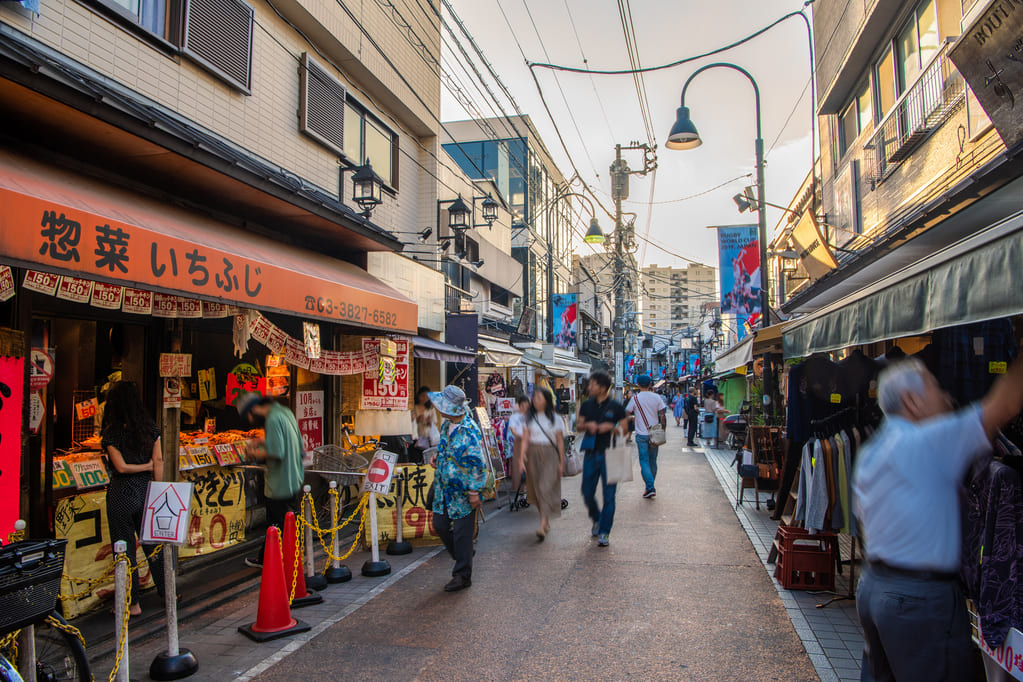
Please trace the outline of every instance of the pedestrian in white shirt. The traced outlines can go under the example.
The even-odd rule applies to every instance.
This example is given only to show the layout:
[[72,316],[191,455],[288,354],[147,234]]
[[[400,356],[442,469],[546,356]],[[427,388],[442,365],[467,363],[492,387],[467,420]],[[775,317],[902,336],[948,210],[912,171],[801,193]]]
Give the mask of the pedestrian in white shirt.
[[657,459],[659,447],[650,443],[649,428],[657,424],[666,427],[666,414],[667,406],[662,397],[649,389],[653,380],[647,375],[642,375],[637,378],[636,383],[640,390],[632,398],[626,407],[626,413],[634,415],[635,432],[641,471],[645,486],[644,499],[653,499],[656,495],[655,482],[657,471]]

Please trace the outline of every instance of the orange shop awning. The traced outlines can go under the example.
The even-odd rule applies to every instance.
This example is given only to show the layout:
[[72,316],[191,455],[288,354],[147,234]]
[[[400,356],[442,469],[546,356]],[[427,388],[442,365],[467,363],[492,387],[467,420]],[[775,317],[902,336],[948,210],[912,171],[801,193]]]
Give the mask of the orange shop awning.
[[0,150],[0,259],[9,264],[247,307],[377,329],[415,333],[417,329],[417,305],[355,265],[245,231],[191,211]]

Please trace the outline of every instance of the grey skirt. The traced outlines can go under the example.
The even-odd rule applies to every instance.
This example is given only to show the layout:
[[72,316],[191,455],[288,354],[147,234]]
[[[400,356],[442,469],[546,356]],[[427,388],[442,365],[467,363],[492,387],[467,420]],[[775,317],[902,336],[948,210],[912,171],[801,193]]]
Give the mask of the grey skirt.
[[530,443],[528,448],[526,466],[527,488],[527,499],[529,503],[536,506],[541,516],[547,518],[561,516],[561,479],[558,473],[560,456],[558,451],[554,446]]

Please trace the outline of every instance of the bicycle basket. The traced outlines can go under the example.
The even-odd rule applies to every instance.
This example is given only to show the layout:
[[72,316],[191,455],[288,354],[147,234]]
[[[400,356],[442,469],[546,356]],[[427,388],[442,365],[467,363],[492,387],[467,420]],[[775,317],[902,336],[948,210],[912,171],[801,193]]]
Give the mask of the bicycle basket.
[[55,609],[63,571],[66,540],[27,540],[0,547],[0,636],[4,635],[41,620]]
[[336,445],[325,445],[314,449],[312,453],[312,461],[307,470],[311,473],[318,473],[327,480],[333,480],[337,482],[339,487],[361,484],[362,477],[351,474],[364,472],[370,463],[366,457]]

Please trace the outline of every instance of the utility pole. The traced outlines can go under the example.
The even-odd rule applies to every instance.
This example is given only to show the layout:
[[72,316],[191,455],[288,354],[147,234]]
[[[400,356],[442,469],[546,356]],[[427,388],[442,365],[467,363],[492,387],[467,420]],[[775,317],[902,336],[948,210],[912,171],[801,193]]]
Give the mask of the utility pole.
[[[647,145],[634,142],[628,146],[616,145],[616,157],[610,168],[612,188],[612,198],[615,204],[614,272],[615,282],[614,363],[615,389],[619,398],[623,395],[624,379],[625,331],[626,333],[625,286],[626,233],[623,222],[622,202],[629,197],[629,175],[634,174],[645,175],[657,168],[655,149]],[[642,170],[632,171],[622,156],[622,150],[642,150],[644,154],[644,166]]]

